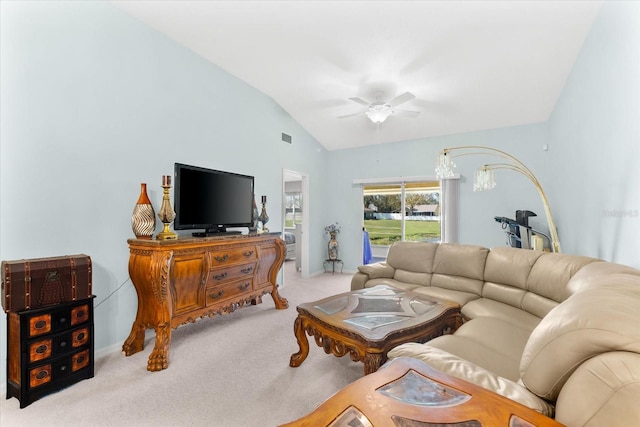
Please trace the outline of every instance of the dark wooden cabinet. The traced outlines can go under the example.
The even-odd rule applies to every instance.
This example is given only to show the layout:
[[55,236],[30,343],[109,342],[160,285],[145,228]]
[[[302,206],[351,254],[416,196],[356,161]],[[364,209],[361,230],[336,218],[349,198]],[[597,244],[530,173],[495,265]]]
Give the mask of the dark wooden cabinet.
[[8,342],[7,361],[7,399],[14,397],[19,399],[21,409],[45,395],[59,390],[77,382],[94,376],[94,344],[93,297],[81,300],[59,304],[43,308],[7,313],[7,338]]
[[147,369],[151,371],[166,369],[168,365],[172,329],[184,324],[195,322],[198,318],[230,313],[247,304],[260,304],[263,295],[270,293],[278,310],[288,308],[287,300],[279,295],[276,278],[285,258],[285,245],[279,235],[262,234],[199,238],[183,237],[173,240],[152,240],[132,239],[128,240],[130,250],[129,273],[137,292],[138,306],[136,317],[129,336],[123,345],[123,353],[128,356],[143,350],[146,330],[152,328],[156,331],[155,345],[148,359]]

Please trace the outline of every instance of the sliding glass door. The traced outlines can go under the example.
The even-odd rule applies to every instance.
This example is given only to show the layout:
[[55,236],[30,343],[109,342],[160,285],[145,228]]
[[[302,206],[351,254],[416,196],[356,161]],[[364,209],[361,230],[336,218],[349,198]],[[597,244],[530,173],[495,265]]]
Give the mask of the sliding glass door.
[[382,184],[363,184],[363,212],[364,228],[368,234],[373,253],[375,259],[385,257],[389,246],[398,241],[426,241],[439,242],[441,238],[440,193],[440,181],[401,182]]

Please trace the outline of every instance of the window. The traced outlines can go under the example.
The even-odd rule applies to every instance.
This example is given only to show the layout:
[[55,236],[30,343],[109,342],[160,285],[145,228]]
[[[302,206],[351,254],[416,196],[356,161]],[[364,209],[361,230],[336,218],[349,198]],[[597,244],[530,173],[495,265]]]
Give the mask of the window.
[[389,246],[397,241],[458,242],[458,189],[459,175],[439,181],[429,177],[364,179],[354,180],[354,184],[361,185],[363,192],[363,224],[365,230],[363,244],[364,263],[384,260]]
[[414,241],[428,241],[439,242],[441,237],[440,210],[440,181],[426,181],[422,182],[403,182],[396,184],[363,185],[364,228],[368,231],[371,245],[388,246],[397,241],[405,240]]

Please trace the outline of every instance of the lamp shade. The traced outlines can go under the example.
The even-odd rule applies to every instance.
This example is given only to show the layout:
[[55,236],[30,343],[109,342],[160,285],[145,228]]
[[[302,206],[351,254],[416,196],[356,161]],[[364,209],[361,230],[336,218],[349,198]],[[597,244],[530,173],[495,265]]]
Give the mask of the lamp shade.
[[377,105],[369,108],[370,109],[366,112],[366,116],[374,123],[378,124],[384,122],[393,112],[388,105]]

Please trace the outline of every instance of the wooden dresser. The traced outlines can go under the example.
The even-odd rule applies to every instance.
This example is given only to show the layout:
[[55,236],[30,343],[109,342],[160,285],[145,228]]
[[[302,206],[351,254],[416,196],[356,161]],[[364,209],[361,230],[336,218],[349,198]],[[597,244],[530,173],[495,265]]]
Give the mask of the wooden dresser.
[[14,397],[19,399],[21,409],[47,394],[52,393],[77,382],[94,376],[93,350],[94,346],[93,298],[80,300],[37,309],[7,313],[8,344],[7,367],[7,398]]
[[123,346],[123,352],[127,357],[143,349],[146,329],[154,328],[156,335],[155,346],[149,357],[147,367],[150,372],[168,368],[171,330],[183,324],[195,322],[198,318],[230,313],[247,304],[261,303],[263,295],[270,293],[278,310],[288,308],[288,302],[278,294],[276,279],[285,257],[285,245],[278,233],[196,238],[182,236],[176,240],[150,240],[132,239],[128,240],[130,250],[129,273],[138,295],[138,308],[131,332]]

